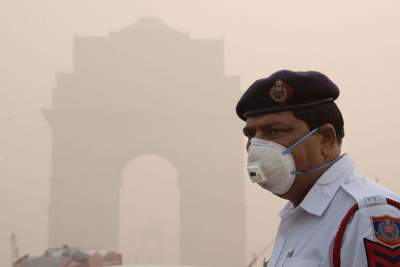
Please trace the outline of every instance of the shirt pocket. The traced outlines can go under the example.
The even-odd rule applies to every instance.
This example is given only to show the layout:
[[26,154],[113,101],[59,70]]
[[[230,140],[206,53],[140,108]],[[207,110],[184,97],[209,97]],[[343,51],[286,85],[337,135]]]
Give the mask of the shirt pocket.
[[318,267],[322,265],[319,262],[297,257],[292,257],[286,259],[283,265],[283,267]]

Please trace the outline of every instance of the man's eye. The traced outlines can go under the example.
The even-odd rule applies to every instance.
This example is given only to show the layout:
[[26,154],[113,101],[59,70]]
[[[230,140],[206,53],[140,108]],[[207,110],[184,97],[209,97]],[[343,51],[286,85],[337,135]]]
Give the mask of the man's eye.
[[271,138],[278,138],[282,136],[285,131],[284,129],[270,129],[268,133],[269,134]]
[[279,129],[271,129],[270,131],[270,135],[271,133],[272,135],[280,133],[282,131]]

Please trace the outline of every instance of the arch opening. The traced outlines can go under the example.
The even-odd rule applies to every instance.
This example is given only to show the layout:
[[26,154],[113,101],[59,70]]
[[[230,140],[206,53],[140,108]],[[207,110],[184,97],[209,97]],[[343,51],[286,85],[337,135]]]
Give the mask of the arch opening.
[[120,199],[120,227],[119,236],[120,250],[123,255],[124,264],[179,264],[180,254],[180,194],[177,181],[178,177],[178,173],[174,165],[166,159],[157,155],[141,155],[131,160],[125,167],[122,173],[122,181]]

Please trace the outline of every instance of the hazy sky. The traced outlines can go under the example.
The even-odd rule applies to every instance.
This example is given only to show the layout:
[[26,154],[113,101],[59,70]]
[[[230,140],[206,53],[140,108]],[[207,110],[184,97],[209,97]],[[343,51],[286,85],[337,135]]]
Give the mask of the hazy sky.
[[[149,16],[161,18],[168,25],[195,38],[223,38],[225,45],[226,74],[240,75],[243,91],[254,80],[282,68],[298,70],[318,70],[327,74],[341,89],[341,95],[337,103],[344,113],[346,135],[343,149],[351,154],[360,173],[373,177],[379,177],[380,182],[400,194],[400,171],[397,167],[400,144],[397,137],[400,124],[398,106],[400,75],[398,64],[400,60],[400,3],[396,1],[329,1],[313,0],[293,1],[171,0],[113,1],[89,0],[85,1],[25,0],[18,1],[0,0],[0,107],[0,169],[2,194],[0,194],[0,266],[8,266],[10,254],[8,238],[11,232],[16,230],[22,252],[42,253],[47,246],[47,212],[49,197],[49,186],[51,151],[51,129],[40,111],[52,107],[52,93],[56,72],[70,72],[72,67],[72,41],[74,35],[107,36],[110,31],[117,31],[133,23],[140,17]],[[248,232],[248,255],[264,246],[272,238],[277,222],[277,212],[283,202],[253,185],[247,184]]]

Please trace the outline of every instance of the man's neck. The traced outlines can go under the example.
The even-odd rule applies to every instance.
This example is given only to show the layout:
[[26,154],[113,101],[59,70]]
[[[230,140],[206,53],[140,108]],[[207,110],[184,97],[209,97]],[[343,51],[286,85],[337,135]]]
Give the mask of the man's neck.
[[[295,207],[299,205],[317,181],[331,166],[331,165],[317,172],[299,175],[295,177],[295,180],[290,190],[285,194],[281,196],[281,197],[286,199],[290,201]],[[333,157],[326,160],[326,162],[332,162],[332,166],[340,157],[340,149],[337,154]]]
[[310,190],[322,174],[323,174],[324,170],[319,171],[321,172],[300,175],[296,176],[295,180],[290,190],[286,193],[282,195],[281,196],[281,197],[290,201],[295,207],[299,205]]

